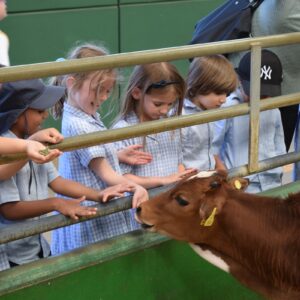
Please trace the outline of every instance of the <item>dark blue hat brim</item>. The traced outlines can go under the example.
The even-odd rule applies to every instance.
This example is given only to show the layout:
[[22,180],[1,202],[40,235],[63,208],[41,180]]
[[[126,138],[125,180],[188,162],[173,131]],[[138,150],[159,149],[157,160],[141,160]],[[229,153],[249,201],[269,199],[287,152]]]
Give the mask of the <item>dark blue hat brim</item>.
[[[281,85],[267,84],[261,84],[260,96],[263,97],[267,96],[268,97],[276,97],[281,95]],[[249,81],[242,79],[241,78],[241,83],[244,91],[246,94],[246,95],[250,96],[250,81]]]
[[33,101],[29,106],[29,108],[31,108],[39,110],[44,110],[48,109],[52,107],[64,96],[65,92],[65,88],[57,86],[46,86],[45,89],[42,94]]

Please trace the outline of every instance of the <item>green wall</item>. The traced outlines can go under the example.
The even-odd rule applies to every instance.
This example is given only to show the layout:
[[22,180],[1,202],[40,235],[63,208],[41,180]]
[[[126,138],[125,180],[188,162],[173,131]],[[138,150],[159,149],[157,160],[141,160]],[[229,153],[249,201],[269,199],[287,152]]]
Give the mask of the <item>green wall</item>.
[[[55,60],[60,57],[66,56],[68,50],[80,42],[88,41],[101,43],[114,53],[134,51],[184,45],[188,43],[191,38],[194,26],[197,20],[221,4],[224,0],[187,0],[181,1],[135,0],[27,0],[8,0],[8,17],[0,23],[0,28],[7,33],[10,39],[10,57],[12,65],[28,64]],[[188,65],[186,59],[175,63],[185,76]],[[131,69],[123,69],[122,73],[126,79]],[[46,123],[46,126],[54,125],[53,120]],[[103,109],[107,111],[109,103]],[[59,128],[59,122],[55,126]]]
[[[173,241],[169,241],[159,245],[104,262],[95,261],[95,265],[67,274],[27,287],[15,292],[1,296],[1,300],[96,300],[263,300],[259,296],[242,286],[231,276],[201,259],[187,244]],[[38,271],[42,264],[47,264],[47,260],[42,260],[35,264]],[[11,273],[17,273],[18,269],[22,270],[22,266],[6,272],[6,277]],[[69,252],[68,256],[73,255]]]

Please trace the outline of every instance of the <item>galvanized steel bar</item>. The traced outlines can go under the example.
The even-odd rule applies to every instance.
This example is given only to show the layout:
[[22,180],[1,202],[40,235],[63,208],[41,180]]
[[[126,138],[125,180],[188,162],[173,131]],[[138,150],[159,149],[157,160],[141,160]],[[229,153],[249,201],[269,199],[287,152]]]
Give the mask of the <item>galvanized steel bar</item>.
[[[257,172],[262,172],[268,170],[278,167],[290,164],[300,160],[300,152],[291,152],[293,153],[289,153],[270,158],[259,162]],[[250,173],[249,173],[248,169],[248,165],[242,165],[244,166],[239,166],[235,168],[230,169],[229,172],[229,177],[233,177],[238,176],[242,177],[251,174],[256,173],[256,172]]]
[[260,100],[260,79],[261,57],[261,49],[260,45],[253,44],[251,48],[251,67],[250,72],[250,101],[249,126],[250,130],[249,137],[249,144],[248,146],[249,150],[248,152],[249,172],[255,172],[258,168],[259,129],[260,119],[260,106],[259,108]]
[[0,82],[6,82],[26,79],[47,77],[57,75],[70,74],[74,72],[82,72],[110,68],[116,68],[163,61],[170,61],[208,55],[235,52],[245,51],[250,49],[253,43],[259,44],[263,47],[270,47],[295,44],[300,43],[300,33],[284,34],[235,40],[203,44],[175,47],[141,51],[103,56],[99,57],[86,58],[59,62],[49,62],[9,67],[0,69]]
[[[191,115],[169,118],[162,120],[147,122],[124,128],[103,131],[67,138],[61,143],[56,145],[50,146],[50,148],[56,148],[62,151],[69,151],[115,141],[131,138],[137,136],[141,136],[154,133],[200,124],[247,114],[249,113],[249,105],[245,103],[244,104],[240,104],[233,107],[221,108],[206,111]],[[300,103],[300,93],[296,93],[283,96],[265,99],[259,103],[261,111],[284,106]],[[0,164],[3,164],[26,158],[26,154],[14,154],[16,155],[4,156],[0,156]]]
[[[54,229],[78,223],[88,220],[108,215],[113,213],[131,208],[132,196],[126,196],[128,197],[119,198],[115,200],[109,202],[105,204],[100,203],[93,206],[98,208],[96,215],[89,218],[81,218],[77,221],[71,219],[60,214],[49,216],[28,222],[29,221],[23,221],[16,223],[10,224],[6,226],[2,226],[0,230],[0,244],[26,237],[40,233],[46,232]],[[155,188],[148,190],[149,196],[152,197],[168,189],[175,185],[171,184],[171,185]]]
[[[45,217],[31,222],[26,221],[1,227],[0,234],[0,244],[26,237],[36,234],[46,232],[50,230],[85,221],[87,220],[87,218],[83,218],[77,221],[73,221],[70,219],[60,214],[58,215]],[[114,213],[123,210],[131,208],[131,197],[125,197],[106,203],[108,204],[99,204],[95,205],[98,209],[97,215],[89,218],[92,219]],[[294,152],[264,160],[259,162],[258,172],[264,171],[270,169],[292,163],[296,161],[300,160],[300,153]],[[246,176],[250,174],[248,170],[248,165],[244,165],[236,168],[231,169],[228,173],[229,177]],[[174,184],[173,185],[165,186],[149,190],[150,197],[152,197],[171,188]]]

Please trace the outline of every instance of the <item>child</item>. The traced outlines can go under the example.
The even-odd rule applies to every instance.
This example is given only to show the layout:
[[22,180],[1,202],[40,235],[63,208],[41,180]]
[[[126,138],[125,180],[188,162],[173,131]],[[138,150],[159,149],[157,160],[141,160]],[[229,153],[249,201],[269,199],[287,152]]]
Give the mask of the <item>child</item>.
[[[82,134],[98,131],[106,130],[105,124],[103,124],[97,111],[103,102],[107,100],[115,84],[116,78],[116,71],[111,69],[79,73],[73,73],[62,78],[61,83],[67,87],[67,98],[63,106],[62,130],[63,136],[76,136]],[[121,183],[128,183],[133,184],[135,189],[133,197],[133,207],[148,199],[148,195],[146,190],[140,186],[134,184],[121,175],[116,151],[113,144],[104,144],[65,153],[61,156],[59,162],[59,170],[64,177],[83,183],[94,188],[102,188]],[[60,253],[117,235],[125,233],[132,230],[129,211],[122,211],[120,212],[86,222],[55,230],[52,237],[52,250],[54,254]],[[106,55],[106,51],[94,45],[88,44],[77,47],[70,55],[68,59],[77,59],[85,57],[92,57]],[[60,102],[56,107],[56,116],[60,115],[62,106]]]
[[[167,117],[171,108],[174,107],[173,111],[178,115],[181,114],[182,103],[185,91],[185,83],[175,67],[169,63],[165,62],[157,63],[136,66],[130,78],[125,94],[121,112],[113,128],[120,128],[148,121],[161,119]],[[136,144],[144,144],[144,150],[150,153],[154,159],[148,165],[134,166],[125,163],[121,165],[124,176],[138,183],[147,188],[151,188],[162,185],[168,184],[179,180],[194,170],[185,170],[182,164],[182,153],[180,131],[176,130],[171,132],[165,132],[129,139],[116,143],[116,147],[119,149]]]
[[[215,122],[215,132],[214,149],[215,153],[219,153],[227,168],[237,167],[248,163],[249,127],[249,115],[245,115],[221,121]],[[259,160],[263,160],[286,153],[283,130],[280,113],[278,109],[272,109],[260,113],[259,146]],[[261,69],[260,77],[261,83],[261,91],[260,95],[261,99],[278,96],[281,95],[282,69],[279,58],[272,52],[268,50],[262,50]],[[247,52],[240,61],[237,71],[241,82],[241,91],[237,91],[237,93],[233,93],[227,101],[226,106],[236,105],[242,102],[248,102],[250,93],[250,61],[251,53]],[[256,193],[282,185],[282,167],[254,174],[249,176],[250,183],[246,191],[252,193]]]
[[[117,188],[110,191],[98,191],[84,186],[76,182],[64,179],[58,175],[52,163],[47,163],[42,165],[38,165],[32,162],[21,161],[15,175],[8,180],[0,181],[0,223],[3,225],[13,223],[18,220],[38,217],[42,215],[53,211],[57,211],[76,220],[80,216],[89,216],[95,214],[95,208],[87,207],[81,207],[80,203],[86,198],[96,201],[103,199],[106,201],[109,196],[119,196],[121,192],[131,190],[131,187],[123,189]],[[64,89],[60,87],[45,86],[40,80],[26,80],[3,84],[0,93],[0,121],[1,125],[0,132],[1,136],[7,138],[18,138],[23,139],[36,133],[42,123],[48,116],[47,109],[55,104],[64,94]],[[50,255],[50,248],[46,241],[40,234],[4,244],[5,250],[10,266],[18,265],[33,261]],[[48,186],[54,191],[69,197],[76,198],[68,201],[57,197],[48,198]]]
[[[230,62],[223,55],[212,55],[210,56],[195,58],[192,62],[189,69],[187,81],[187,88],[186,97],[184,104],[183,114],[188,115],[203,111],[220,107],[225,102],[228,95],[236,89],[237,83],[237,76]],[[201,171],[225,168],[223,164],[217,155],[213,155],[212,149],[213,133],[213,128],[212,123],[207,123],[183,128],[183,161],[186,168],[194,167]]]
[[[9,40],[6,34],[0,30],[0,63],[6,66],[8,66],[10,65],[8,52],[9,48]],[[0,0],[0,21],[4,19],[7,15],[6,0]]]

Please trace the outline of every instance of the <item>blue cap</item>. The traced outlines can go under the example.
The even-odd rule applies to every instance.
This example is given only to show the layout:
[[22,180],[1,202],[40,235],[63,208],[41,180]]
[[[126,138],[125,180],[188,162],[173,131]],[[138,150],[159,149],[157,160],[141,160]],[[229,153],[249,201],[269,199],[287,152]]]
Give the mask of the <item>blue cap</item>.
[[27,80],[5,83],[2,86],[0,92],[0,134],[4,133],[11,128],[21,114],[29,108],[40,110],[45,110],[50,108],[54,106],[56,102],[60,100],[64,96],[65,92],[65,88],[56,86],[48,86],[43,83],[42,80],[36,79]]

